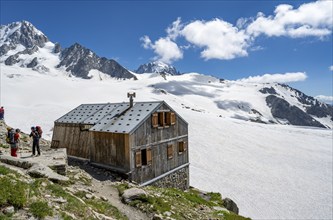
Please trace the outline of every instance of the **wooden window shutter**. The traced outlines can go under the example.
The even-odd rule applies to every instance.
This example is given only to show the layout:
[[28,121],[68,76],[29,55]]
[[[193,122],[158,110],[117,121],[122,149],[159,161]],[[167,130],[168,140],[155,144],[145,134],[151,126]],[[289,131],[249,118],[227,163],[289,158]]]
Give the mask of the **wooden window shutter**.
[[152,116],[152,125],[154,128],[158,127],[158,113],[153,113]]
[[176,123],[176,116],[174,112],[171,112],[170,115],[170,123],[171,125],[175,125]]
[[152,153],[151,148],[147,148],[147,152],[146,150],[147,156],[147,164],[150,165],[152,164]]
[[166,119],[166,123],[167,125],[171,125],[171,112],[166,112],[166,116],[165,114]]
[[171,145],[168,145],[167,150],[167,155],[168,159],[172,159],[173,157],[173,145],[169,144]]
[[136,151],[135,153],[135,157],[136,167],[141,167],[142,166],[141,157],[141,151]]
[[164,120],[165,115],[164,112],[159,112],[158,115],[158,126],[163,127],[164,127],[164,122],[165,118]]

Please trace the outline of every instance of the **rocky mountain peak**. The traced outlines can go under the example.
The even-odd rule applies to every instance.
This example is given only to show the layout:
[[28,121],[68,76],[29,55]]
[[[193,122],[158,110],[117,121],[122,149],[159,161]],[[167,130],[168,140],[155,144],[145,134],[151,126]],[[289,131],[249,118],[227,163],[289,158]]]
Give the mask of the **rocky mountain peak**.
[[125,78],[129,79],[131,78],[136,79],[136,77],[126,69],[119,64],[115,61],[111,59],[108,59],[104,57],[101,58],[92,51],[86,48],[78,43],[76,43],[68,48],[64,49],[61,53],[61,62],[57,66],[58,68],[62,66],[66,68],[66,71],[71,72],[72,75],[87,79],[91,78],[90,74],[89,72],[94,69],[112,77],[119,78]]
[[40,47],[44,47],[45,43],[49,41],[47,37],[33,25],[29,22],[27,21],[21,21],[19,22],[14,22],[10,24],[6,25],[2,25],[0,28],[0,44],[2,47],[5,43],[8,46],[12,47],[16,45],[20,44],[27,48],[28,48],[32,47],[36,45]]
[[174,66],[164,63],[160,61],[155,61],[153,62],[147,63],[139,66],[139,67],[135,72],[140,74],[143,73],[155,73],[166,74],[175,75],[179,75],[180,73]]

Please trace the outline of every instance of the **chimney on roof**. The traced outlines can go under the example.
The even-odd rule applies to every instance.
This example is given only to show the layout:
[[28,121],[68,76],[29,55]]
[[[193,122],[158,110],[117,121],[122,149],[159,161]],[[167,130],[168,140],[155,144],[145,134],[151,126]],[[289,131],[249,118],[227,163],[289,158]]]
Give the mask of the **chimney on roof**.
[[127,95],[129,99],[130,97],[129,103],[130,101],[130,107],[129,105],[130,108],[133,107],[133,96],[135,98],[136,97],[136,93],[134,92],[128,92]]

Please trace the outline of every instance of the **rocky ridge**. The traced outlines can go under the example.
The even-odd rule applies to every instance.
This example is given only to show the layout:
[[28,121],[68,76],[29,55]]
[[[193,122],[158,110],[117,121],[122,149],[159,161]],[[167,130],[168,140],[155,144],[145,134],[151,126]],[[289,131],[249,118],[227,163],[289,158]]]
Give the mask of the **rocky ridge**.
[[[114,60],[98,56],[93,52],[77,43],[76,43],[68,48],[62,49],[59,43],[54,44],[40,31],[29,22],[27,21],[23,21],[19,22],[15,22],[7,25],[1,25],[0,30],[0,55],[1,61],[6,65],[18,65],[21,67],[31,68],[39,72],[47,72],[51,68],[58,68],[65,67],[65,70],[72,76],[88,79],[92,78],[89,71],[95,70],[110,77],[121,79],[137,79],[134,75]],[[44,48],[47,43],[49,48],[51,44],[53,48],[50,53],[56,54],[58,57],[58,64],[55,66],[48,67],[43,64],[48,58],[42,56],[39,60],[37,53],[40,48]]]
[[174,66],[164,63],[160,61],[156,61],[152,62],[140,65],[137,70],[133,71],[140,74],[145,73],[159,73],[163,75],[180,75],[180,73]]

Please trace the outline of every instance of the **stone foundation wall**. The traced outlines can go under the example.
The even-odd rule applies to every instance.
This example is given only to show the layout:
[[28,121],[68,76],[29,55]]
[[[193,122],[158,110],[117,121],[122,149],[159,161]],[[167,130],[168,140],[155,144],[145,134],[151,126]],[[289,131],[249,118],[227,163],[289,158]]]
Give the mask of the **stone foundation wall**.
[[187,166],[185,167],[180,169],[158,180],[150,184],[151,185],[163,188],[177,188],[183,190],[185,190],[189,188],[189,166]]

